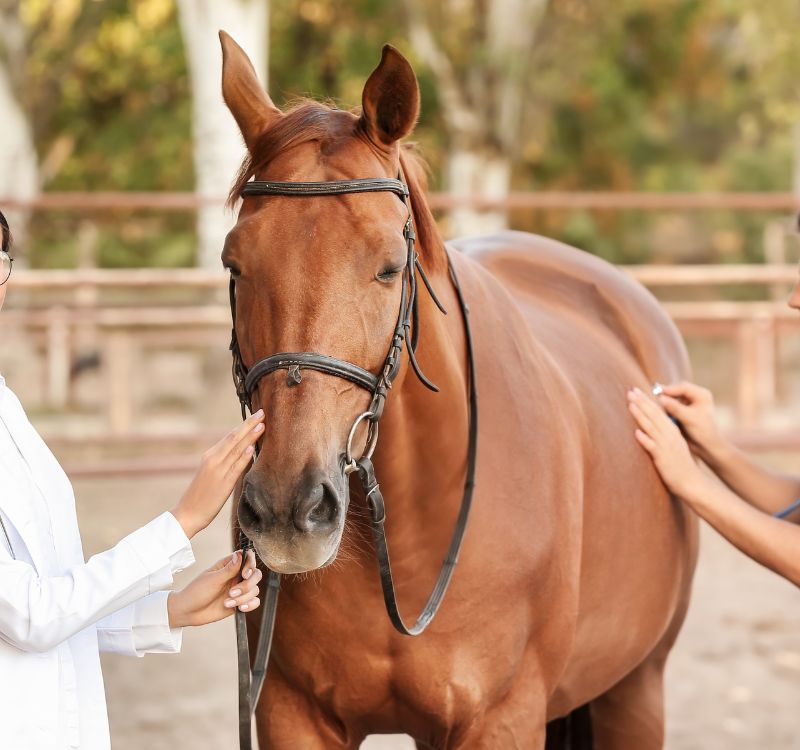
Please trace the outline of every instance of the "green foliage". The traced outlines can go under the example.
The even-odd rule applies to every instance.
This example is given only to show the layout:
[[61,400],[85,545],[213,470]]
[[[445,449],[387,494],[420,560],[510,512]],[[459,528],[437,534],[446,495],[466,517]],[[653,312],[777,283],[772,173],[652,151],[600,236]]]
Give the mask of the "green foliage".
[[[623,0],[596,3],[579,0],[551,0],[551,14],[560,24],[530,78],[531,113],[544,112],[520,146],[514,179],[514,189],[601,190],[788,190],[791,186],[793,154],[792,127],[800,118],[800,46],[796,41],[800,7],[796,0]],[[21,0],[20,11],[29,35],[24,97],[34,123],[47,190],[189,190],[192,186],[190,90],[176,10],[171,0]],[[422,117],[416,135],[433,169],[433,184],[438,186],[447,146],[435,80],[416,57],[408,39],[403,4],[384,0],[271,0],[270,92],[279,105],[305,94],[330,97],[345,107],[358,106],[365,78],[378,61],[383,42],[394,43],[411,58],[419,74],[423,97]],[[765,215],[722,212],[648,216],[638,212],[596,213],[582,211],[516,212],[512,225],[559,237],[616,261],[678,258],[722,261],[759,260]],[[144,215],[112,216],[99,221],[98,257],[103,265],[190,264],[193,239],[190,217]],[[36,264],[76,263],[68,219],[47,214],[47,221],[33,223]],[[463,29],[449,28],[448,35],[464,39],[463,55],[470,55],[470,24]]]

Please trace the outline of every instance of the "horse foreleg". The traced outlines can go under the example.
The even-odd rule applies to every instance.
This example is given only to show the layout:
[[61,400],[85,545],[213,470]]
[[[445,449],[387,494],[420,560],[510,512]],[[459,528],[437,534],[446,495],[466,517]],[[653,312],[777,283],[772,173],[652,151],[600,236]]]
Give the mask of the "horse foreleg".
[[308,697],[296,691],[276,674],[272,674],[267,681],[255,714],[256,727],[259,747],[263,750],[357,750],[362,738],[349,737],[346,727],[324,715],[310,702]]
[[663,676],[665,657],[661,655],[653,655],[615,686],[591,702],[592,733],[594,741],[594,750],[659,750],[663,747],[664,735]]
[[544,695],[537,699],[532,697],[530,691],[519,689],[513,692],[501,703],[487,711],[480,724],[447,745],[448,750],[524,750],[544,750],[546,737],[546,712]]

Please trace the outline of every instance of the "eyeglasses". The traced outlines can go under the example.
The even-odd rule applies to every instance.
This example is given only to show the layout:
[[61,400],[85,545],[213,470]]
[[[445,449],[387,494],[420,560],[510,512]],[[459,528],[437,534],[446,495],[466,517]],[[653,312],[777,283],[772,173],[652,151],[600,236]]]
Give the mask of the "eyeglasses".
[[14,259],[5,251],[0,251],[0,286],[4,285],[8,280],[11,274]]

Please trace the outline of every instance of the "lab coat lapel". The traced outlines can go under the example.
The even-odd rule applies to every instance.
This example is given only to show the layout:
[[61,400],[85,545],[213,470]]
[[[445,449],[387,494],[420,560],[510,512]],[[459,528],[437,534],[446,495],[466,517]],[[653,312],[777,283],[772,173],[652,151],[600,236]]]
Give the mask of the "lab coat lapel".
[[[51,515],[54,535],[59,525],[60,518],[53,514],[53,508],[49,499],[54,490],[52,486],[54,482],[52,463],[57,463],[28,421],[24,413],[16,404],[9,403],[8,392],[4,394],[0,393],[0,414],[17,449],[28,466],[32,480],[47,504]],[[15,491],[9,493],[3,492],[0,500],[3,510],[22,538],[39,573],[44,574],[55,553],[51,550],[49,555],[43,544],[47,533],[45,529],[38,528],[32,502],[25,491],[25,484],[20,475],[15,483]]]

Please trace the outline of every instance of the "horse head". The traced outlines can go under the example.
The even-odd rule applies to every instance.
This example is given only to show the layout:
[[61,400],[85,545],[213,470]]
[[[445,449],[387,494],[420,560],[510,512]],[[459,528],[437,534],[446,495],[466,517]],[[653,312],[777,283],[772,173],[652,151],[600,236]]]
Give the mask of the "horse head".
[[[405,291],[404,274],[409,256],[404,233],[411,211],[404,199],[388,191],[337,195],[257,195],[243,198],[236,225],[227,236],[221,260],[232,276],[234,328],[242,364],[247,370],[270,354],[295,352],[320,353],[379,376],[386,363]],[[296,573],[323,567],[335,559],[343,533],[349,497],[345,458],[347,439],[356,417],[370,407],[370,392],[342,376],[311,369],[276,369],[261,377],[249,395],[251,408],[264,407],[266,416],[262,450],[245,477],[238,505],[238,522],[268,568],[283,573]],[[248,181],[314,182],[376,178],[397,178],[402,166],[399,141],[413,129],[419,110],[419,89],[411,66],[399,52],[386,45],[380,63],[365,83],[359,115],[307,100],[285,113],[276,107],[264,90],[246,53],[222,31],[223,96],[241,131],[249,153],[230,196],[235,201]],[[368,442],[365,423],[355,433],[353,452],[358,455]],[[400,364],[396,382],[401,383],[408,365]]]

